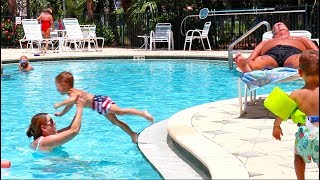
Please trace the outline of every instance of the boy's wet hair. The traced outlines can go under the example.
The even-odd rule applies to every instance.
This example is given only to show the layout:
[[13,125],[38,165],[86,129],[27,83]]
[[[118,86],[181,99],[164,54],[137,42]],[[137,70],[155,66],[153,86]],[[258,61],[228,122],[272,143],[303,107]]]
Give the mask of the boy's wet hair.
[[69,72],[65,71],[56,76],[55,81],[62,84],[62,83],[65,84],[69,85],[72,89],[74,84],[74,79],[72,74]]
[[299,67],[306,76],[319,75],[319,51],[313,50],[307,50],[302,52],[299,61]]

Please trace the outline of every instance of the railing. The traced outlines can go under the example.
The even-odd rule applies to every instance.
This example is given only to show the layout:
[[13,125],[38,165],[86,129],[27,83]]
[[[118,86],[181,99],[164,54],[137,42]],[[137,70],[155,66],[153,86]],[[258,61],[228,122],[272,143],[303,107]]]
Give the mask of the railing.
[[228,59],[229,69],[232,69],[233,67],[233,54],[236,52],[252,52],[252,50],[241,50],[233,51],[234,46],[248,36],[255,31],[260,27],[263,25],[265,25],[267,27],[267,31],[270,31],[271,29],[271,28],[270,24],[266,21],[263,21],[259,23],[251,29],[236,40],[232,43],[229,45],[228,50]]
[[[251,11],[240,13],[231,13],[236,10],[229,10],[223,13],[215,13],[220,15],[209,16],[205,19],[193,18],[189,20],[185,23],[186,31],[192,29],[201,29],[206,21],[212,24],[208,35],[211,46],[213,50],[220,50],[227,51],[230,44],[260,22],[266,21],[272,24],[281,21],[285,23],[290,30],[309,30],[312,34],[313,38],[319,38],[319,9],[318,5],[314,6],[306,5],[307,6],[285,7],[275,7],[274,13],[262,11],[256,13]],[[143,39],[138,37],[138,35],[149,35],[150,31],[154,29],[157,23],[171,23],[174,39],[174,46],[176,50],[182,50],[184,45],[185,36],[180,33],[181,29],[181,23],[186,16],[193,15],[198,17],[199,11],[181,11],[177,12],[162,12],[123,14],[95,14],[93,19],[89,20],[86,14],[76,15],[77,16],[65,15],[65,17],[73,17],[78,19],[80,24],[95,24],[97,28],[96,30],[97,36],[103,36],[107,46],[133,48],[138,48],[144,43]],[[23,36],[23,30],[21,26],[14,24],[15,17],[1,16],[3,25],[2,28],[1,44],[2,48],[15,48],[19,47],[19,41]],[[262,39],[262,35],[266,28],[261,28],[245,38],[233,47],[236,49],[243,50],[252,50]],[[201,42],[193,42],[193,49],[203,50]],[[159,48],[166,48],[166,44],[159,44]],[[55,20],[60,19],[55,16]],[[21,17],[24,18],[33,18],[31,17]]]

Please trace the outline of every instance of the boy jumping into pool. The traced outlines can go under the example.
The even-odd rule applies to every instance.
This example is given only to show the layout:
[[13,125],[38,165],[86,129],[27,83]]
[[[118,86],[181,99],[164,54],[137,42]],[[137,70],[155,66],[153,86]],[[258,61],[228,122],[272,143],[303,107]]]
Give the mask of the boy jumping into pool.
[[[307,118],[305,124],[298,124],[299,128],[298,132],[296,133],[295,148],[294,163],[297,179],[305,179],[305,169],[306,163],[310,163],[311,159],[319,165],[319,52],[314,50],[307,50],[302,53],[299,62],[299,73],[305,83],[304,88],[293,91],[290,95],[290,98],[296,102],[299,110],[306,114]],[[276,117],[274,122],[273,133],[273,137],[278,140],[281,140],[282,130],[280,126],[282,121],[281,117]]]
[[[115,115],[122,115],[129,114],[142,116],[148,120],[153,123],[154,121],[153,117],[146,111],[143,111],[131,108],[125,108],[123,109],[119,107],[112,101],[110,97],[106,96],[99,95],[95,95],[85,92],[87,95],[87,101],[84,107],[86,108],[90,108],[97,111],[98,113],[102,114],[113,124],[117,125],[131,137],[133,143],[137,143],[138,138],[138,134],[132,131],[128,125],[118,119]],[[66,113],[72,108],[75,103],[77,99],[84,91],[82,90],[76,89],[73,87],[74,81],[73,75],[69,72],[64,71],[55,77],[55,82],[58,92],[63,95],[68,94],[70,97],[63,101],[54,104],[55,109],[65,105],[65,108],[60,112],[55,113],[56,116],[62,116]]]

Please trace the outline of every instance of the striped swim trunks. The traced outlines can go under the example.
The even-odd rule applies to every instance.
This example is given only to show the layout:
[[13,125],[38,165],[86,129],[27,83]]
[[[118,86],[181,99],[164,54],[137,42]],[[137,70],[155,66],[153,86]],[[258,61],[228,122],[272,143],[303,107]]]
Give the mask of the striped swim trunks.
[[97,95],[95,95],[93,99],[92,109],[95,110],[99,113],[104,115],[107,114],[109,109],[112,104],[115,104],[115,102],[111,100],[111,98],[107,96]]

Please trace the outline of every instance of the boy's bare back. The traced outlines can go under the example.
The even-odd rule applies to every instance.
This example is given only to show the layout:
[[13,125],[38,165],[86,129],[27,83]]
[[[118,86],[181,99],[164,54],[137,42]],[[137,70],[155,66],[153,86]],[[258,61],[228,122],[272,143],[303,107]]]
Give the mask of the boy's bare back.
[[87,108],[91,108],[92,110],[92,106],[94,95],[91,94],[85,91],[73,88],[71,89],[70,90],[68,94],[71,97],[76,97],[76,100],[79,96],[80,98],[80,95],[84,93],[86,97],[86,101],[87,100],[84,107]]
[[307,115],[310,116],[319,115],[319,87],[314,87],[316,88],[308,88],[310,89],[305,88],[293,91],[290,96],[297,104],[299,109]]

